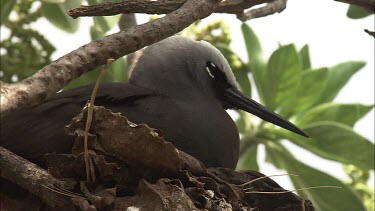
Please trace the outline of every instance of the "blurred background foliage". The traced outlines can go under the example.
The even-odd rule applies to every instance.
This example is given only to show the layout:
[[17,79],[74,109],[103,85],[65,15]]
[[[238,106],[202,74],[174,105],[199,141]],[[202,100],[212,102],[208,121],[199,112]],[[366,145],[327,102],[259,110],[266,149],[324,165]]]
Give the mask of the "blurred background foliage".
[[[45,18],[57,28],[67,33],[76,33],[79,27],[79,19],[73,19],[65,13],[67,9],[80,6],[83,0],[45,0],[41,1],[25,0],[9,1],[5,0],[1,0],[1,27],[6,27],[11,31],[10,36],[5,38],[1,37],[0,45],[1,51],[1,68],[0,72],[1,80],[5,82],[12,82],[23,79],[30,76],[43,67],[51,62],[51,56],[55,49],[53,45],[41,34],[36,30],[32,29],[31,24],[35,22],[40,18]],[[119,23],[120,15],[115,16],[103,17],[94,17],[90,31],[91,39],[94,40],[104,37],[106,33]],[[115,61],[111,66],[104,79],[105,82],[116,81],[127,81],[127,69],[126,60],[122,58]],[[100,68],[85,74],[69,83],[64,89],[67,89],[86,84],[90,84],[95,82],[100,72]],[[107,1],[104,0],[87,0],[90,5]]]
[[[209,41],[221,51],[230,63],[241,90],[250,97],[254,95],[263,104],[284,116],[304,130],[311,138],[307,139],[276,127],[244,112],[238,111],[237,125],[241,135],[241,149],[238,169],[259,170],[257,158],[258,146],[264,145],[266,150],[266,162],[297,176],[289,177],[296,189],[301,188],[329,185],[343,187],[339,189],[313,189],[297,191],[299,195],[308,197],[319,211],[374,210],[374,189],[367,184],[370,171],[374,171],[374,144],[354,131],[353,125],[371,110],[374,106],[356,103],[346,104],[332,102],[336,96],[354,74],[366,64],[361,61],[346,61],[331,67],[311,67],[308,44],[297,50],[294,44],[280,45],[268,59],[264,57],[261,43],[255,32],[245,23],[241,26],[249,61],[244,63],[230,46],[232,37],[229,31],[229,25],[221,19],[207,24],[195,23],[180,33],[193,39]],[[10,30],[10,37],[1,37],[1,80],[7,82],[22,80],[51,62],[51,56],[55,49],[52,43],[45,39],[43,35],[29,25],[40,18],[45,18],[59,29],[67,33],[75,33],[79,27],[79,19],[73,19],[66,15],[66,9],[80,5],[83,0],[49,0],[39,1],[23,0],[13,1],[1,0],[1,26]],[[311,167],[306,163],[300,162],[284,145],[285,139],[325,159],[340,162],[351,180],[342,181],[320,170]],[[108,17],[94,17],[90,31],[92,40],[103,38],[114,26],[127,26],[126,19],[119,16]],[[113,63],[104,81],[127,81],[127,66],[126,59],[122,58]],[[70,88],[95,82],[99,73],[99,69],[85,74],[71,82],[66,88]],[[358,19],[372,14],[356,6],[350,5],[347,14],[349,18]],[[105,0],[87,0],[89,4],[105,2]]]

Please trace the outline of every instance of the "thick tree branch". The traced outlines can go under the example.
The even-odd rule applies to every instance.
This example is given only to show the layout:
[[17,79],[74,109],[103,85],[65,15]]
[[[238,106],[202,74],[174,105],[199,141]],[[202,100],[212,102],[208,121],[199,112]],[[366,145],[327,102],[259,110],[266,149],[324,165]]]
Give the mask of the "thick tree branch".
[[[106,16],[115,15],[123,13],[135,13],[158,14],[167,14],[181,7],[187,0],[160,0],[156,1],[144,0],[124,0],[117,2],[106,2],[104,3],[86,6],[81,6],[81,7],[68,10],[69,15],[74,18],[85,16]],[[216,13],[221,13],[238,14],[243,12],[244,10],[263,3],[271,2],[273,0],[237,0],[233,1],[225,1],[220,4],[214,11]]]
[[61,185],[62,187],[63,182],[52,177],[47,171],[9,151],[2,147],[0,147],[0,161],[1,177],[13,182],[37,196],[45,203],[52,208],[63,207],[69,210],[74,210],[73,208],[75,207],[69,197],[60,194],[53,191],[47,187],[53,187],[56,185]]
[[237,15],[237,18],[244,22],[249,20],[251,19],[263,17],[276,13],[280,13],[281,12],[286,8],[287,0],[274,0],[274,1],[269,3],[263,7],[255,9],[250,10],[241,14]]
[[187,0],[160,0],[156,1],[144,0],[122,0],[124,1],[112,2],[107,2],[85,6],[84,5],[80,7],[71,9],[67,11],[70,16],[74,18],[85,16],[108,16],[115,15],[123,13],[134,13],[157,14],[166,14],[174,11],[179,8],[187,2]]
[[61,89],[70,81],[86,72],[106,63],[107,59],[112,58],[118,58],[173,35],[187,27],[195,21],[208,16],[219,4],[221,0],[189,0],[180,8],[162,18],[137,26],[128,29],[108,36],[100,40],[94,41],[77,49],[53,62],[39,71],[31,77],[19,82],[12,84],[1,83],[1,110],[2,114],[18,108],[35,105],[40,103],[47,99]]

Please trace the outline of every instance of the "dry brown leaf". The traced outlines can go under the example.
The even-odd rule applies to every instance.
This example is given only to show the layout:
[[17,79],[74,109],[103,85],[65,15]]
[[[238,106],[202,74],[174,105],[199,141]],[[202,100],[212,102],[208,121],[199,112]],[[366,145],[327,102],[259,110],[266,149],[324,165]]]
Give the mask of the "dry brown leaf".
[[140,180],[138,191],[140,192],[135,196],[129,197],[118,197],[115,202],[114,210],[125,210],[129,207],[136,207],[141,209],[139,210],[198,210],[193,203],[189,197],[185,194],[184,190],[179,187],[175,185],[170,184],[171,180],[165,178],[158,180],[154,185],[144,180]]
[[[142,166],[165,173],[176,173],[182,170],[186,169],[192,172],[203,174],[205,168],[201,162],[189,155],[176,149],[171,143],[166,141],[162,138],[151,128],[144,124],[135,124],[128,121],[126,117],[122,116],[118,113],[113,113],[109,110],[100,106],[94,106],[93,120],[90,133],[96,135],[97,144],[94,138],[91,144],[95,148],[90,150],[100,149],[98,153],[104,150],[105,154],[112,156],[132,166]],[[74,134],[83,135],[85,118],[87,109],[84,109],[83,112],[73,119],[71,124],[66,127],[66,131],[70,134]],[[83,149],[77,145],[82,143],[81,138],[77,138],[75,149]]]

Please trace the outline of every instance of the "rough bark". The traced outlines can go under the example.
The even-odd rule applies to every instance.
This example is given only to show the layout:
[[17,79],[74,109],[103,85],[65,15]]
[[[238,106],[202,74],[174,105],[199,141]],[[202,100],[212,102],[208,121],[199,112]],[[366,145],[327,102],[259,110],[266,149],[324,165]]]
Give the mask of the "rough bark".
[[30,162],[19,156],[18,156],[2,147],[0,147],[0,161],[1,177],[6,179],[22,187],[31,193],[37,196],[46,204],[50,207],[55,208],[63,207],[68,208],[74,208],[73,204],[69,198],[56,192],[51,190],[54,187],[59,186],[64,187],[64,182],[61,181],[54,178],[45,170]]
[[115,33],[100,40],[93,41],[62,57],[43,68],[31,77],[19,82],[11,84],[1,83],[1,113],[5,113],[18,108],[36,105],[47,99],[62,88],[73,79],[76,78],[86,72],[106,63],[107,59],[112,58],[118,58],[173,35],[182,30],[197,20],[209,16],[219,3],[219,0],[189,0],[181,7],[162,18]]
[[[161,0],[157,1],[143,0],[125,0],[117,2],[107,2],[99,4],[84,6],[68,10],[69,15],[74,18],[85,16],[109,16],[124,13],[134,13],[157,14],[167,14],[181,7],[187,0]],[[245,12],[243,11],[257,5],[264,3],[272,2],[274,0],[245,0],[241,1],[225,1],[220,4],[212,13],[218,13],[239,14]]]
[[286,7],[287,1],[288,0],[276,0],[272,2],[271,2],[264,6],[260,8],[252,9],[246,12],[241,13],[237,15],[237,18],[242,21],[244,22],[249,20],[252,19],[263,17],[273,14],[282,12]]

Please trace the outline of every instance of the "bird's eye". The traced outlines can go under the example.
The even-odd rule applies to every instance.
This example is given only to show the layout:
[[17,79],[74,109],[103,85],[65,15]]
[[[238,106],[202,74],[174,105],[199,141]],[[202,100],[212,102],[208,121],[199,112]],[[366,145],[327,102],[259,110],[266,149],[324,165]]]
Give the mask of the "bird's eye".
[[216,65],[213,62],[209,61],[206,64],[206,70],[211,78],[215,79],[217,81],[223,82],[227,83],[227,78],[224,72]]
[[211,78],[215,78],[214,74],[213,76],[213,71],[216,71],[214,70],[216,67],[217,66],[213,63],[209,61],[209,62],[206,63],[206,70]]

